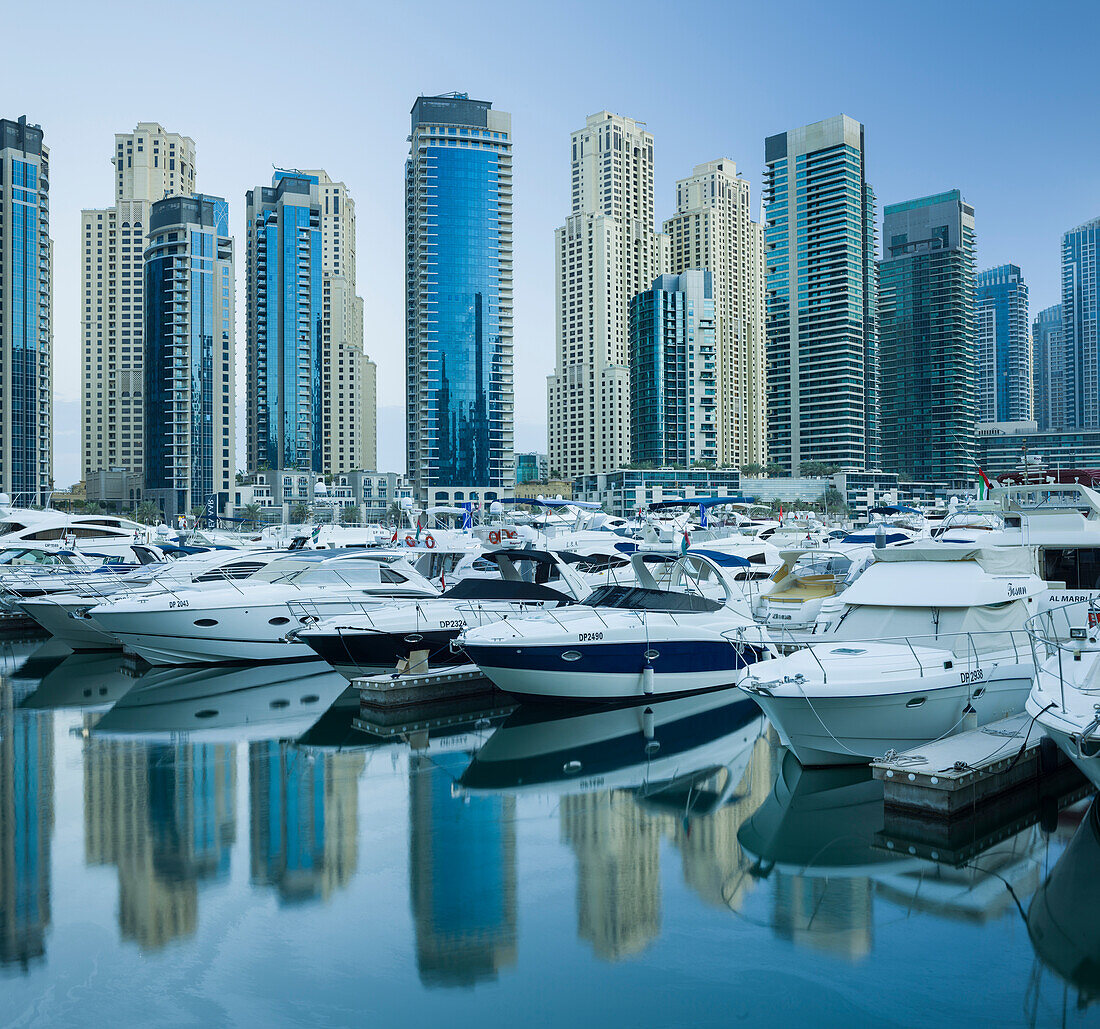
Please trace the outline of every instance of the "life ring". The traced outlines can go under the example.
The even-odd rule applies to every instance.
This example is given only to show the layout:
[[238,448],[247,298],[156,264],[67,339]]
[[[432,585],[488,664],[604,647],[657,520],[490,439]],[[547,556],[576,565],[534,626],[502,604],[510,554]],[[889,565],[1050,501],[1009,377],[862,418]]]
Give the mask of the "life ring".
[[410,534],[405,536],[405,544],[409,547],[416,547],[416,541],[414,537]]
[[489,532],[489,541],[491,544],[498,545],[500,542],[500,532],[495,530]]
[[517,539],[517,533],[512,530],[504,530],[504,535],[509,539]]
[[424,543],[427,549],[432,549],[435,547],[435,542],[433,537],[430,533],[425,536]]

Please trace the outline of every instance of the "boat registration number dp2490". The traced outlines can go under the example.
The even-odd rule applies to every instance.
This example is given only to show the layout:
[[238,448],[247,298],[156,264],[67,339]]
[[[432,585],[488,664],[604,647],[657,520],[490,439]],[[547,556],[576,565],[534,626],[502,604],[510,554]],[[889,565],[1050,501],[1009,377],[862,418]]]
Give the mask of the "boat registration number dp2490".
[[590,632],[588,633],[582,633],[578,634],[578,641],[581,642],[595,641],[602,640],[604,636],[604,632]]

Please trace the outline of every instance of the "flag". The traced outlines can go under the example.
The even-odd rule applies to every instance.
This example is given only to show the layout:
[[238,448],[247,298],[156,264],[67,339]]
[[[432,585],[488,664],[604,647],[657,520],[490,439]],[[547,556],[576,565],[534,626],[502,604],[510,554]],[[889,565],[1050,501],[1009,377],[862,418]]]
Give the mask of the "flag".
[[977,466],[981,481],[978,486],[978,499],[986,499],[988,492],[993,486],[980,466]]
[[473,526],[471,505],[468,502],[463,504],[464,511],[462,525],[462,529],[469,529]]
[[420,517],[418,516],[417,520],[415,538],[417,543],[419,543],[421,535],[422,527],[422,523]]
[[779,521],[782,522],[783,516],[783,509],[782,504],[780,504],[779,511]]
[[392,543],[396,543],[398,539],[398,528],[395,523],[393,535],[390,542]]
[[700,524],[702,528],[706,528],[708,524],[707,509],[703,503],[699,503]]
[[687,552],[690,545],[690,536],[685,528],[681,542],[681,555],[686,555]]

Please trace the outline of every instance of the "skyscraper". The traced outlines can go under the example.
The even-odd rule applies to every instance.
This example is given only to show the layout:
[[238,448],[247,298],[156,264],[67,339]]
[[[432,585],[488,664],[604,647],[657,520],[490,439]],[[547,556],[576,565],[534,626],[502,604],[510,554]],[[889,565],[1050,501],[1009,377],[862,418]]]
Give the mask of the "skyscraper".
[[406,164],[406,387],[406,441],[409,478],[423,500],[435,500],[434,487],[500,489],[512,483],[513,473],[513,439],[512,139],[510,114],[493,110],[491,103],[456,94],[418,97],[411,113],[410,153]]
[[970,478],[974,472],[974,429],[976,412],[974,314],[975,281],[974,258],[974,212],[956,189],[951,191],[885,207],[883,228],[884,256],[880,264],[881,421],[883,434],[883,465],[886,471],[903,472],[922,480],[944,481]]
[[52,242],[49,236],[49,159],[41,128],[22,117],[15,121],[0,118],[0,491],[21,504],[44,503],[52,487]]
[[169,196],[192,196],[196,187],[196,147],[192,138],[169,132],[156,122],[139,122],[133,132],[116,134],[111,161],[113,166],[114,204],[110,208],[83,210],[81,215],[82,271],[82,479],[102,470],[124,468],[140,476],[144,461],[144,429],[143,258],[151,204]]
[[766,215],[768,458],[797,475],[802,461],[823,462],[851,468],[875,467],[879,464],[878,389],[878,352],[876,331],[875,198],[866,180],[864,126],[846,115],[838,116],[765,139],[765,193]]
[[976,309],[977,393],[979,422],[1024,421],[1032,419],[1032,358],[1028,314],[1028,290],[1018,265],[1002,265],[979,273],[977,279]]
[[247,470],[294,468],[319,473],[323,470],[322,375],[323,360],[321,212],[317,177],[293,171],[276,171],[270,187],[258,187],[246,193],[246,331],[247,410],[246,431]]
[[719,434],[715,308],[711,271],[697,269],[655,278],[652,288],[635,295],[630,306],[630,403],[631,461],[635,464],[687,467],[698,462],[717,464],[719,452]]
[[333,474],[377,467],[376,420],[376,367],[364,351],[364,311],[362,298],[356,295],[356,224],[355,205],[344,183],[333,181],[323,169],[304,172],[318,180],[318,201],[321,211],[322,265],[322,400],[323,469]]
[[150,209],[144,265],[144,372],[145,434],[144,495],[160,505],[169,520],[205,505],[214,494],[225,494],[215,511],[225,503],[235,475],[235,289],[233,241],[228,234],[228,204],[221,198],[198,195],[191,198],[175,197],[155,202]]
[[750,184],[739,176],[734,161],[724,158],[695,167],[692,177],[678,181],[676,213],[663,224],[669,240],[669,270],[676,275],[689,269],[707,269],[711,272],[714,294],[717,385],[717,454],[712,460],[717,464],[738,466],[748,463],[765,463],[766,446],[765,367],[765,298],[763,225],[750,219]]
[[1083,428],[1100,428],[1100,304],[1100,218],[1096,218],[1064,233],[1062,245],[1062,295],[1063,343],[1067,360],[1066,377],[1073,390],[1066,403],[1067,426]]
[[555,236],[556,366],[548,381],[548,447],[550,470],[568,479],[622,467],[630,458],[628,333],[630,300],[648,287],[666,267],[668,237],[654,231],[653,138],[638,121],[603,111],[588,117],[585,127],[572,134],[572,211]]
[[1067,364],[1063,335],[1063,317],[1061,303],[1039,311],[1032,327],[1034,415],[1039,431],[1071,427],[1070,413],[1067,409],[1067,403],[1072,397],[1072,384],[1067,378]]

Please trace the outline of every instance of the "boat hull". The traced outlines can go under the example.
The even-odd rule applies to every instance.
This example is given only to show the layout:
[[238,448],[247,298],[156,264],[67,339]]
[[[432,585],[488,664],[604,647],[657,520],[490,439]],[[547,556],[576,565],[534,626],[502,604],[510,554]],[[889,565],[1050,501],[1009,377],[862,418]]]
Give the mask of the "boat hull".
[[73,616],[73,611],[93,606],[99,601],[83,601],[79,608],[45,599],[24,602],[21,606],[25,613],[60,642],[74,650],[118,650],[120,643],[90,618]]

